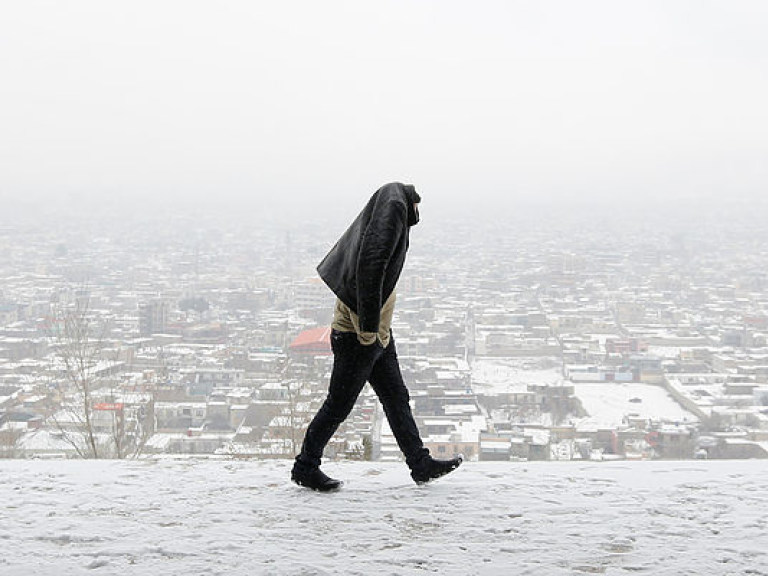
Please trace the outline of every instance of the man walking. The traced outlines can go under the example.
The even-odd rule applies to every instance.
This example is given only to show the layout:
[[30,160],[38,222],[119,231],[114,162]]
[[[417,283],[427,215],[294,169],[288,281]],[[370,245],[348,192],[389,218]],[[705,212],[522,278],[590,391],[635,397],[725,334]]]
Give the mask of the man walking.
[[434,460],[423,444],[409,404],[410,397],[401,374],[390,327],[395,301],[395,287],[403,267],[409,243],[409,229],[418,222],[420,197],[413,186],[391,182],[374,193],[363,210],[317,267],[319,275],[337,296],[331,335],[331,344],[334,360],[327,398],[307,429],[300,454],[296,457],[290,478],[298,485],[321,491],[332,491],[341,487],[342,482],[327,476],[319,469],[324,448],[340,424],[346,419],[367,380],[382,403],[385,414],[414,481],[421,484],[443,476],[458,467],[462,461],[461,456],[448,460]]

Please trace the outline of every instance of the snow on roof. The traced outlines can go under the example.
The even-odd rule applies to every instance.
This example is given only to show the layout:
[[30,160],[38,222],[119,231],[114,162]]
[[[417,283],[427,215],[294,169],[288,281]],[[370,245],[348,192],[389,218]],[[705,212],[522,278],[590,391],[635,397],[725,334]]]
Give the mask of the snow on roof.
[[534,359],[521,358],[517,359],[481,358],[474,361],[472,365],[472,384],[486,392],[505,393],[515,391],[524,391],[524,387],[530,384],[545,385],[559,383],[562,379],[561,364],[559,360],[553,360],[550,367],[546,367],[546,360],[538,358]]
[[[83,436],[76,433],[69,435],[70,442],[60,432],[43,428],[27,434],[21,437],[17,445],[17,449],[23,452],[35,453],[36,452],[56,452],[73,453],[76,451],[71,442],[76,442],[81,448],[85,448],[85,440]],[[108,441],[110,438],[108,434],[99,433],[95,435],[99,443]]]
[[24,431],[28,430],[28,423],[25,421],[7,421],[0,426],[0,431]]
[[156,410],[160,409],[164,409],[174,407],[186,407],[190,408],[199,407],[205,407],[207,403],[204,401],[197,402],[193,401],[179,401],[177,402],[155,402],[154,406]]
[[511,443],[510,438],[490,438],[484,439],[480,442],[480,449],[486,452],[497,451],[505,451],[510,449]]
[[696,416],[679,405],[663,388],[651,385],[634,383],[590,383],[590,384],[574,384],[575,394],[581,401],[589,416],[578,421],[579,428],[613,428],[620,427],[625,416],[631,415],[634,417],[673,422],[698,422]]

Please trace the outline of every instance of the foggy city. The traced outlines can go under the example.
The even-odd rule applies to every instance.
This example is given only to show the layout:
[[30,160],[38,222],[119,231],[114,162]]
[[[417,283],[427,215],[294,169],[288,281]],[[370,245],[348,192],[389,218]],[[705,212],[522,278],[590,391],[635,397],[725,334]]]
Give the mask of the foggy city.
[[[768,6],[756,1],[604,2],[350,2],[34,2],[0,5],[0,574],[422,574],[768,574],[768,203],[765,192],[768,160]],[[373,377],[317,450],[310,445],[334,394],[346,357],[362,364],[366,354],[396,363],[406,389],[406,416],[417,425],[419,460],[403,440],[402,418]],[[404,258],[389,333],[384,275],[397,267],[393,243],[379,279],[357,249],[352,271],[359,301],[350,307],[319,268],[344,242],[371,205],[374,214],[361,243],[397,228]],[[395,198],[402,204],[402,226],[376,227],[376,222]],[[365,317],[363,285],[378,282],[375,324]]]

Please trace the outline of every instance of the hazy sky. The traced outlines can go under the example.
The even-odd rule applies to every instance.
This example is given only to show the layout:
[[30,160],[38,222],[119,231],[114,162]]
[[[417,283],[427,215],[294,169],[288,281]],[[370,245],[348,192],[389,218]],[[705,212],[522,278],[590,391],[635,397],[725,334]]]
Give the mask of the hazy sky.
[[699,198],[718,196],[758,197],[766,194],[768,147],[768,3],[761,1],[557,2],[355,1],[84,1],[46,2],[23,0],[0,3],[0,199],[13,202],[76,201],[87,195],[108,202],[175,203],[220,202],[252,211],[269,199],[288,209],[357,212],[377,186],[392,179],[414,183],[424,196],[423,208],[570,199]]

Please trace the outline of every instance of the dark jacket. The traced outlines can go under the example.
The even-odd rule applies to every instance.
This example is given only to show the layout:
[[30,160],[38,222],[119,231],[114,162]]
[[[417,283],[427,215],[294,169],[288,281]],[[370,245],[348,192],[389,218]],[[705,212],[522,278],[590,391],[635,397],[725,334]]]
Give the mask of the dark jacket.
[[413,186],[399,183],[390,183],[376,191],[361,212],[317,267],[319,275],[341,301],[352,309],[359,317],[361,332],[377,332],[379,328],[380,312],[383,304],[394,290],[404,264],[409,242],[409,228],[418,222],[419,216],[412,204],[421,200]]

